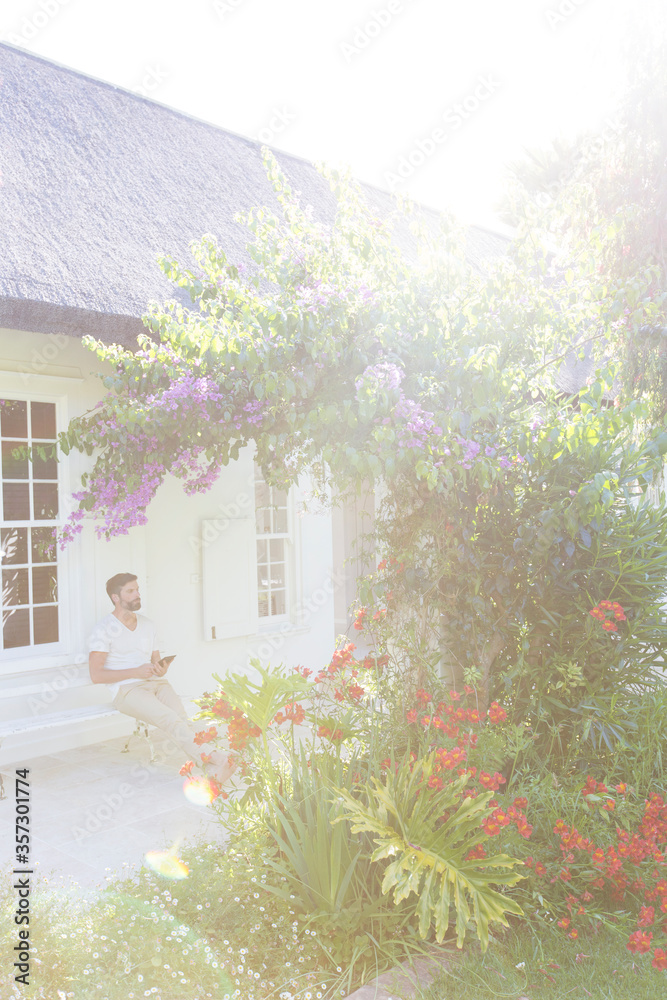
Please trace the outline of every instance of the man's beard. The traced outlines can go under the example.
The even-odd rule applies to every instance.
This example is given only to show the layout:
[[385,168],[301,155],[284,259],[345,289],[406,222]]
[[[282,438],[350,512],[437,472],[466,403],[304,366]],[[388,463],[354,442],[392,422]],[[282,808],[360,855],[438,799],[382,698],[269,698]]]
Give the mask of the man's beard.
[[142,599],[138,598],[134,600],[127,602],[122,602],[124,609],[130,611],[134,611],[138,610],[141,606],[141,600]]

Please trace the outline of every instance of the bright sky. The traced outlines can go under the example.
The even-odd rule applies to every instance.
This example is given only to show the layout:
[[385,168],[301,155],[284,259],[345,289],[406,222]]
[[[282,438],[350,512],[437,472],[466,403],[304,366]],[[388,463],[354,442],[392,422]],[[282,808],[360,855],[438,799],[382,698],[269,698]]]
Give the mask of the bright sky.
[[0,37],[42,56],[131,90],[142,88],[146,96],[200,118],[312,160],[349,165],[356,176],[384,188],[400,190],[429,205],[452,208],[464,219],[493,226],[493,207],[502,190],[503,163],[519,157],[522,150],[589,127],[604,127],[623,84],[621,48],[629,16],[649,0],[270,0],[4,0],[0,6]]

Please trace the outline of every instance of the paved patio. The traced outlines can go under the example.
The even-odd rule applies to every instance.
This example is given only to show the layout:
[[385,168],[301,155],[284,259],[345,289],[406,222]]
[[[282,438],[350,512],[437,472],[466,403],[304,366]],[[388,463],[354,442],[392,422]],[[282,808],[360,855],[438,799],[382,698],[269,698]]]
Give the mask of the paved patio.
[[128,753],[122,753],[125,737],[90,746],[55,753],[3,767],[7,797],[0,802],[0,864],[3,872],[11,871],[15,858],[14,827],[15,806],[13,777],[16,766],[30,768],[31,862],[35,869],[35,880],[46,876],[62,885],[74,880],[81,888],[103,886],[108,877],[140,866],[147,851],[164,849],[195,835],[222,843],[222,830],[209,808],[189,802],[183,792],[184,779],[177,774],[184,757],[169,747],[167,741],[156,735],[153,740],[157,760],[151,764],[148,744],[139,738],[132,739]]

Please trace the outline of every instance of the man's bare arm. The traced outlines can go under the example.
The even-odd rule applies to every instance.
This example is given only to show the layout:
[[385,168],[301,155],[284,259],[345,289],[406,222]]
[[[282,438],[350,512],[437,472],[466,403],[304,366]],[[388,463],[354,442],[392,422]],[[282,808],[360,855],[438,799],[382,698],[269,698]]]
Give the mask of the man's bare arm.
[[121,670],[108,670],[104,665],[108,656],[108,652],[98,651],[89,653],[89,670],[92,683],[117,683],[122,680],[133,679],[149,679],[153,674],[153,663],[142,664],[138,667]]

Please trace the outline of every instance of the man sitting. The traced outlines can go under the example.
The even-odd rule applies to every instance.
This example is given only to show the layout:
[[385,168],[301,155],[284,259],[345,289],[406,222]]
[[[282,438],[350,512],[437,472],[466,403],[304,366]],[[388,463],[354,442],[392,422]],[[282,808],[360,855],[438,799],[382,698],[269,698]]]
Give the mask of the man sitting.
[[[108,684],[112,694],[114,707],[125,714],[157,727],[170,736],[187,757],[196,763],[201,761],[201,747],[194,742],[186,711],[179,697],[165,677],[169,664],[160,660],[155,627],[149,618],[136,613],[142,605],[136,575],[120,572],[107,581],[106,590],[115,608],[95,626],[89,640],[89,669],[92,682]],[[210,763],[219,782],[227,781],[237,765],[223,753],[216,751],[210,755]]]

